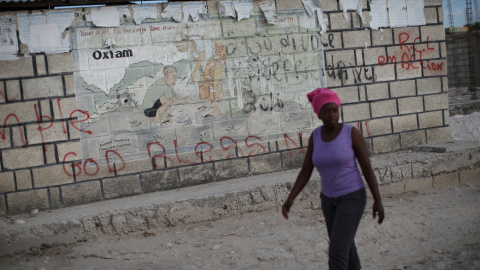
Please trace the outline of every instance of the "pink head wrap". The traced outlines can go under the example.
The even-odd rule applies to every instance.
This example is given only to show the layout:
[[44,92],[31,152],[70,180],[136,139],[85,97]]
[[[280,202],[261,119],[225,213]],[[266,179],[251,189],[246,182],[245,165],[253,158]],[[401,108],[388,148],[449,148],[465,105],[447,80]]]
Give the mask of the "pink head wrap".
[[313,108],[314,111],[317,115],[324,104],[332,102],[336,104],[340,107],[341,106],[341,102],[337,94],[332,91],[332,90],[325,88],[319,88],[307,94],[307,97]]

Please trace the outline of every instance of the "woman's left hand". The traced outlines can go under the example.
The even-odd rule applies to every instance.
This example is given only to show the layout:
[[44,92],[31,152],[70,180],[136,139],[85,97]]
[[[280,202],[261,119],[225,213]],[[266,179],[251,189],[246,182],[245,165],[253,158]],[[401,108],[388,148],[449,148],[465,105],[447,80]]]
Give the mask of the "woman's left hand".
[[373,217],[375,220],[377,213],[378,215],[378,223],[380,224],[383,222],[385,215],[383,206],[381,202],[382,201],[375,201],[373,205]]

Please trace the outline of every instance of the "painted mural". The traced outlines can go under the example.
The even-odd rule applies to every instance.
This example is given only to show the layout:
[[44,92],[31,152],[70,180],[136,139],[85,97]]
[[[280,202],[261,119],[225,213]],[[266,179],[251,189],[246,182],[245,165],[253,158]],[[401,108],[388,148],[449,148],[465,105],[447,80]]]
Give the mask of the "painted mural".
[[72,30],[72,43],[75,67],[76,93],[83,154],[83,158],[104,157],[106,152],[112,150],[124,157],[136,158],[147,154],[149,143],[155,142],[162,147],[166,154],[172,151],[194,152],[199,142],[218,143],[222,137],[244,139],[249,136],[265,137],[274,134],[283,134],[313,127],[313,120],[305,94],[313,89],[320,87],[325,80],[323,76],[323,46],[315,18],[301,13],[278,15],[278,24],[268,24],[262,13],[241,21],[230,18],[201,19],[196,22],[190,21],[175,22],[169,21],[144,22],[139,25],[127,22],[117,27],[106,28],[75,26]]

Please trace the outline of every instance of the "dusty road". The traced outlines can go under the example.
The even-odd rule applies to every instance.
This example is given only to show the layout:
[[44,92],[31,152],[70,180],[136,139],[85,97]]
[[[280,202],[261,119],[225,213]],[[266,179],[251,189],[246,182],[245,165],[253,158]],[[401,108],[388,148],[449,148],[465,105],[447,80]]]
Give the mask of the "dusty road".
[[[295,204],[289,221],[284,220],[280,213],[275,211],[256,213],[214,222],[186,227],[178,227],[99,239],[69,246],[51,247],[12,257],[0,258],[0,269],[219,269],[327,269],[327,250],[328,243],[325,227],[320,209],[296,209]],[[371,201],[369,201],[356,240],[364,269],[480,269],[480,183],[473,185],[464,185],[456,188],[431,190],[426,192],[404,194],[400,196],[385,198],[386,219],[382,225],[376,225],[371,216]]]

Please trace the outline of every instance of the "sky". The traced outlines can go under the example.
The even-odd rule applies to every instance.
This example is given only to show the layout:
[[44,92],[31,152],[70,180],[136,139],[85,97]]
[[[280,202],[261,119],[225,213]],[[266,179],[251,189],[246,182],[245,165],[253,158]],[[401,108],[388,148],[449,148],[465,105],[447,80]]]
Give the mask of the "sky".
[[[452,5],[452,11],[454,18],[454,26],[456,27],[460,27],[465,25],[466,23],[466,0],[450,0]],[[448,0],[443,0],[444,16],[444,24],[446,28],[450,27],[449,18]],[[480,1],[478,0],[472,0],[472,10],[473,22],[475,22],[475,1],[478,1],[479,7],[480,5]]]

